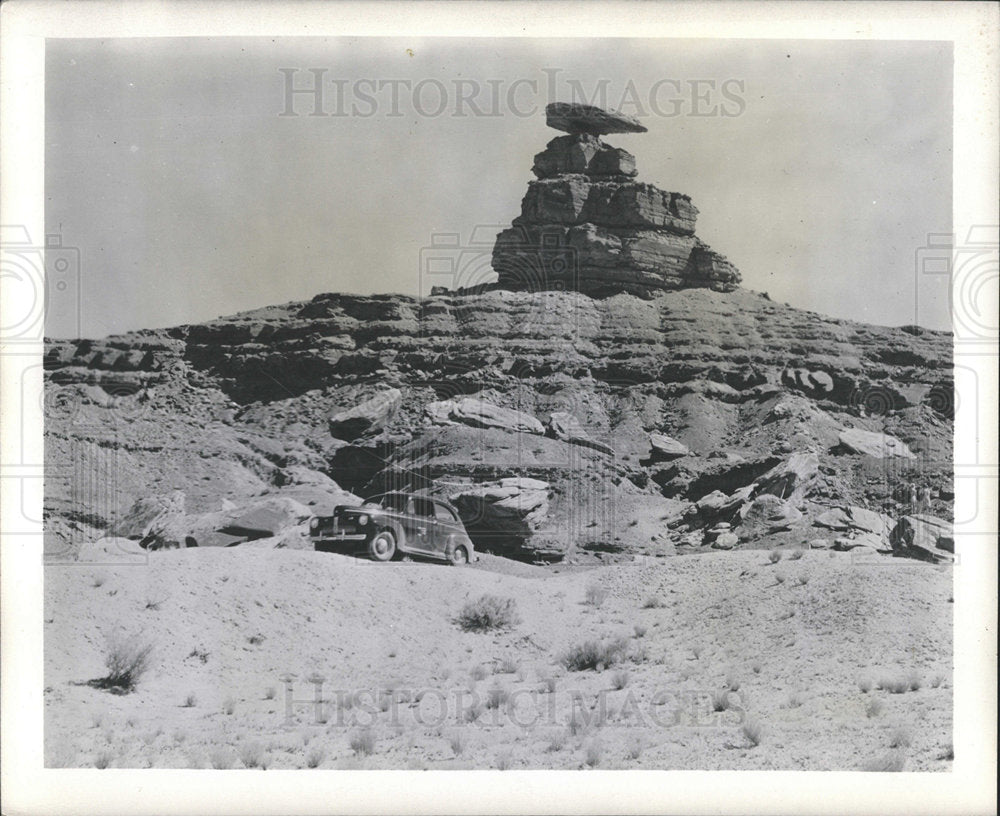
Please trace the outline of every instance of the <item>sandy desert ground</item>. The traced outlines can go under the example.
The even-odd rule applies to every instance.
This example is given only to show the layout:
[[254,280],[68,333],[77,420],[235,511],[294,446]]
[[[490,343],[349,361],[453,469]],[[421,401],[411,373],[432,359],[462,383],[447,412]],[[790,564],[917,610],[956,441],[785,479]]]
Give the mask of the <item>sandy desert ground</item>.
[[[407,561],[379,565],[343,554],[246,547],[161,551],[139,565],[51,564],[45,568],[45,747],[49,767],[328,769],[586,768],[875,770],[948,771],[952,763],[952,568],[885,556],[784,549],[776,564],[767,550],[716,552],[589,568],[537,567],[488,556],[465,568]],[[109,638],[152,646],[149,665],[132,693],[115,693],[90,683],[104,676]],[[500,632],[463,631],[456,621],[464,606],[488,594],[515,601],[519,622]],[[586,641],[617,645],[606,667],[569,671],[563,658]]]

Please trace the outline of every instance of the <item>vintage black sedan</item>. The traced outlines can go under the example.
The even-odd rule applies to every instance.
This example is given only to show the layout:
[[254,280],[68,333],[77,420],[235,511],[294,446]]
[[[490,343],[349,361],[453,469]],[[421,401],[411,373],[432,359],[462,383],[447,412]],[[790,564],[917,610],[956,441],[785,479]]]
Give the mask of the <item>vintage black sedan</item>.
[[455,508],[447,502],[425,496],[393,492],[370,497],[360,506],[337,506],[332,516],[317,516],[310,521],[310,537],[316,550],[327,551],[353,545],[377,561],[388,561],[401,554],[410,554],[444,560],[457,566],[475,560],[473,545]]

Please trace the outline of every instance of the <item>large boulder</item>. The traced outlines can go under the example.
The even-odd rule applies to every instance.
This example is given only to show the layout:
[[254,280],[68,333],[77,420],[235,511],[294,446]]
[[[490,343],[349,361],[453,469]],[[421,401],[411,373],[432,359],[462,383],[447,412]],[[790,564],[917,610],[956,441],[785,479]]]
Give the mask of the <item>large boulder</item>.
[[741,527],[748,533],[762,534],[789,530],[802,519],[803,515],[794,505],[772,494],[762,494],[741,508],[740,515],[742,522]]
[[555,411],[551,415],[547,426],[548,434],[555,438],[568,443],[590,448],[609,455],[614,455],[614,449],[608,444],[592,439],[578,419],[571,413],[564,411]]
[[845,537],[839,537],[834,540],[833,549],[840,551],[867,550],[882,553],[891,553],[892,548],[886,537],[869,532],[858,534],[852,533]]
[[853,428],[843,430],[839,435],[839,443],[846,449],[851,452],[870,456],[881,459],[895,456],[912,460],[915,456],[905,443],[894,437],[883,433],[866,431],[859,429]]
[[369,432],[383,427],[395,414],[402,402],[402,394],[399,389],[390,388],[348,410],[335,413],[330,416],[328,424],[331,435],[337,439],[351,441]]
[[143,548],[150,545],[161,546],[169,542],[178,542],[183,540],[183,529],[185,525],[185,494],[181,491],[174,491],[170,495],[144,497],[135,501],[128,511],[113,524],[108,535],[113,538],[121,537],[140,541]]
[[689,455],[690,451],[685,445],[670,437],[659,433],[650,433],[649,437],[651,449],[651,456],[655,461],[660,460],[669,460],[682,457]]
[[523,412],[494,405],[486,401],[468,397],[429,403],[425,408],[425,412],[433,422],[444,424],[451,422],[464,424],[481,428],[496,428],[511,432],[543,435],[545,430],[540,421],[533,416]]
[[840,532],[849,531],[855,531],[874,534],[884,539],[887,538],[894,525],[894,521],[890,516],[857,506],[837,506],[826,511],[815,518],[813,524],[817,526]]
[[796,453],[761,476],[757,481],[757,494],[772,494],[797,503],[803,496],[806,490],[819,474],[819,461],[816,453]]
[[[458,511],[467,530],[478,548],[501,553],[531,555],[534,549],[532,539],[543,532],[549,509],[550,485],[544,481],[523,477],[509,477],[495,481],[473,485],[451,494],[449,498]],[[544,546],[546,550],[551,549],[551,543],[546,539]]]
[[954,537],[952,524],[945,520],[926,514],[903,516],[891,531],[889,539],[894,554],[934,562],[950,562],[954,560]]

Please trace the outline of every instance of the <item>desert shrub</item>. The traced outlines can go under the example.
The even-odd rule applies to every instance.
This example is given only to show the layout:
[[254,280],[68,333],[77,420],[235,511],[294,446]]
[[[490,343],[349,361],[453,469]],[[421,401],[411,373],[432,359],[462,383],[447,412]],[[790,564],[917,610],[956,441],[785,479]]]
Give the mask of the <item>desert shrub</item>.
[[650,596],[644,603],[642,608],[646,609],[650,609],[663,608],[664,604],[662,600],[654,596]]
[[555,692],[557,686],[557,682],[555,678],[551,676],[545,676],[541,678],[540,692],[544,693],[548,693],[550,694]]
[[167,599],[166,597],[158,596],[147,596],[145,604],[145,610],[159,611],[161,606]]
[[937,688],[941,686],[944,681],[944,677],[940,674],[936,674],[932,679],[930,683],[933,688]]
[[728,689],[734,692],[739,691],[741,684],[741,680],[733,672],[729,672],[726,676],[725,682]]
[[485,666],[481,664],[478,664],[470,670],[470,677],[475,681],[481,681],[489,674]]
[[485,703],[487,709],[490,710],[498,709],[509,701],[510,693],[507,689],[500,686],[492,686],[487,693]]
[[254,742],[242,745],[239,751],[239,757],[244,766],[251,769],[261,767],[264,763],[264,751],[263,746],[259,743]]
[[858,679],[858,686],[861,692],[865,694],[869,693],[873,686],[873,682],[870,677],[865,676]]
[[95,757],[94,764],[95,768],[100,769],[107,769],[111,764],[113,760],[113,754],[108,750],[103,750]]
[[804,701],[802,695],[798,692],[794,692],[788,697],[787,704],[787,708],[797,708],[801,707]]
[[799,585],[803,585],[803,586],[808,584],[810,580],[810,575],[803,573],[798,576],[798,581]]
[[466,745],[466,736],[464,732],[460,730],[456,730],[450,735],[449,744],[455,756],[459,756],[464,752]]
[[463,716],[465,722],[470,723],[476,722],[482,714],[484,710],[483,705],[477,702],[464,711]]
[[564,748],[567,740],[567,733],[565,730],[559,729],[554,731],[550,734],[548,744],[546,750],[549,752],[559,752]]
[[783,584],[786,580],[786,576],[779,573],[775,573],[774,578],[777,585]]
[[190,708],[194,707],[197,703],[197,696],[193,693],[189,693],[186,697],[182,707]]
[[643,625],[638,624],[634,626],[634,633],[636,638],[643,638],[647,634],[648,628]]
[[95,588],[99,588],[105,584],[107,580],[106,574],[101,573],[97,573],[92,576],[91,581],[91,585]]
[[721,690],[712,691],[711,697],[712,709],[716,712],[721,712],[727,710],[729,703],[729,692],[726,688]]
[[515,600],[511,598],[502,598],[488,594],[466,604],[458,615],[458,624],[463,631],[482,632],[512,628],[520,621]]
[[907,678],[907,683],[909,691],[918,691],[922,688],[923,682],[922,678],[917,673],[911,673]]
[[755,747],[759,745],[762,739],[763,733],[763,729],[759,721],[753,720],[746,720],[742,726],[741,731],[743,735],[747,740],[751,747]]
[[599,608],[607,598],[608,594],[608,590],[596,584],[589,584],[585,591],[585,604]]
[[511,754],[508,750],[498,755],[496,762],[496,768],[501,771],[505,771],[511,768],[513,764],[513,759]]
[[626,644],[624,639],[619,638],[608,641],[599,642],[592,639],[572,647],[562,656],[561,661],[565,668],[571,671],[596,670],[602,669],[621,661],[626,651]]
[[909,748],[912,744],[913,739],[910,731],[904,728],[896,728],[890,735],[890,748]]
[[769,551],[768,559],[771,564],[776,564],[782,560],[783,555],[780,551],[776,550]]
[[613,690],[622,690],[628,685],[630,677],[628,671],[620,670],[613,673],[611,682]]
[[584,754],[584,760],[586,765],[591,768],[599,766],[603,755],[603,745],[597,740],[592,740],[586,746]]
[[637,735],[633,735],[627,740],[626,747],[626,756],[632,760],[637,760],[641,755],[643,748],[642,738]]
[[264,695],[264,700],[271,700],[275,699],[276,695],[276,689],[274,686],[270,686],[265,690]]
[[789,560],[799,560],[803,558],[805,551],[801,549],[797,549],[792,551],[789,555]]
[[227,715],[232,715],[235,710],[235,701],[233,697],[229,696],[224,700],[223,705],[223,712]]
[[631,662],[638,665],[644,663],[648,658],[648,650],[645,644],[635,644],[629,652],[628,657]]
[[866,716],[870,719],[879,716],[884,709],[884,703],[880,700],[876,698],[872,698],[866,705]]
[[754,673],[759,675],[762,670],[762,665],[761,661],[757,660],[751,664],[751,668]]
[[954,748],[953,743],[948,743],[944,752],[940,755],[938,757],[939,760],[953,761],[955,757],[954,752]]
[[861,770],[867,772],[901,772],[905,765],[905,755],[902,751],[894,750],[890,750],[883,755],[867,762],[862,765]]
[[320,747],[315,747],[307,753],[306,761],[307,767],[311,769],[316,769],[321,765],[325,758],[325,753]]
[[497,673],[504,674],[513,674],[518,672],[519,668],[519,664],[517,660],[510,656],[504,656],[499,662],[497,668]]
[[902,694],[910,690],[910,679],[897,676],[898,677],[885,677],[880,679],[878,683],[878,688],[887,691],[892,694]]
[[349,739],[349,746],[357,756],[367,756],[373,754],[375,750],[376,740],[374,732],[369,727],[352,733]]
[[153,650],[153,645],[141,639],[139,635],[126,637],[114,632],[108,639],[107,650],[105,657],[105,666],[108,671],[107,675],[95,682],[96,687],[120,690],[127,693],[134,689],[142,675],[148,670]]

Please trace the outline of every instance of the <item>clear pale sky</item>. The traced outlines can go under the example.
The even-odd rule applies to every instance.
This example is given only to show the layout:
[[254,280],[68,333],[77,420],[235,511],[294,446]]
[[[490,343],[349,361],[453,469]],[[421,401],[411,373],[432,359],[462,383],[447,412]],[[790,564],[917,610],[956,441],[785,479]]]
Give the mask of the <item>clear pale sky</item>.
[[[640,180],[690,195],[700,211],[697,234],[741,268],[744,284],[798,307],[872,323],[950,328],[946,281],[921,272],[917,254],[929,234],[951,232],[952,56],[950,43],[843,41],[205,38],[197,39],[48,40],[46,71],[46,229],[81,252],[82,326],[47,324],[47,335],[96,337],[132,329],[178,325],[331,291],[421,293],[430,286],[424,252],[438,233],[460,234],[460,268],[486,268],[493,235],[518,214],[534,156],[558,133],[545,127],[543,107],[548,101],[591,101],[603,86],[606,104],[639,116],[649,133],[605,137],[636,155]],[[296,87],[312,84],[310,69],[322,69],[325,114],[315,117],[312,96],[294,96],[289,117],[284,68],[293,69]]]

